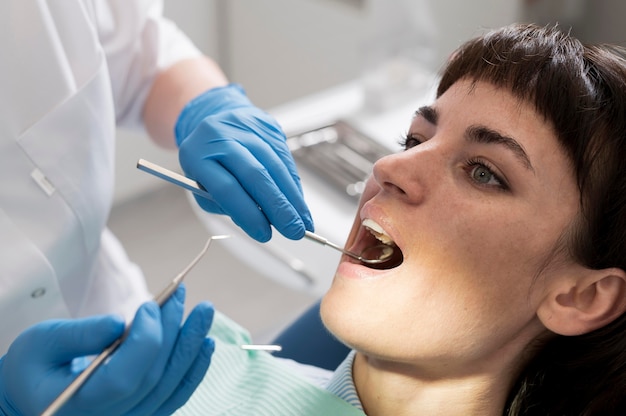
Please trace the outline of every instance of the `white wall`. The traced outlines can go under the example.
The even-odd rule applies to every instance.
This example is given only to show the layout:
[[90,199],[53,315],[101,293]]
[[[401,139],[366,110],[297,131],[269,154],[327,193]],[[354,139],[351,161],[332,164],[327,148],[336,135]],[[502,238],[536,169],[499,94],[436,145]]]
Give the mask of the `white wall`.
[[484,30],[496,28],[507,24],[516,22],[519,18],[522,0],[432,0],[432,7],[433,17],[438,28],[437,48],[437,60],[439,64],[443,63],[449,54],[463,42],[474,36],[478,35]]
[[544,0],[526,5],[523,10],[523,15],[526,20],[542,24],[558,24],[565,29],[571,29],[571,33],[583,41],[597,43],[607,42],[626,46],[626,25],[624,25],[624,16],[626,16],[626,3],[622,0]]
[[[361,7],[346,6],[347,0],[227,0],[228,28],[226,33],[230,48],[229,65],[233,79],[242,83],[258,105],[270,107],[329,86],[337,84],[361,75],[372,48],[382,48],[371,41],[373,36],[380,38],[383,31],[410,26],[411,31],[399,34],[406,37],[411,37],[410,41],[428,47],[434,56],[424,56],[424,64],[436,69],[449,53],[464,40],[478,33],[479,29],[500,26],[517,20],[519,0],[373,0],[351,1]],[[386,15],[399,21],[393,23],[383,23],[372,14]],[[408,8],[412,16],[407,19],[400,7]],[[383,24],[387,29],[375,29]],[[394,41],[401,40],[398,35]],[[393,10],[399,10],[394,16]]]

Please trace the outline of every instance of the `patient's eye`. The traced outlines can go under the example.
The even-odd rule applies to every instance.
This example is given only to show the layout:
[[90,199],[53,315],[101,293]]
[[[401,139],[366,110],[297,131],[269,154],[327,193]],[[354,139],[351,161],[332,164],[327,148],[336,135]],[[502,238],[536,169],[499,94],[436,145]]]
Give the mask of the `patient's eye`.
[[504,179],[494,172],[494,169],[489,162],[486,161],[479,158],[471,158],[465,162],[467,172],[471,179],[477,184],[481,186],[497,189],[505,191],[510,188]]
[[410,133],[400,139],[399,143],[403,148],[404,150],[408,150],[424,142],[426,140],[418,134],[414,134]]
[[499,180],[497,178],[489,169],[481,165],[477,165],[472,169],[471,174],[475,181],[481,184],[499,184]]

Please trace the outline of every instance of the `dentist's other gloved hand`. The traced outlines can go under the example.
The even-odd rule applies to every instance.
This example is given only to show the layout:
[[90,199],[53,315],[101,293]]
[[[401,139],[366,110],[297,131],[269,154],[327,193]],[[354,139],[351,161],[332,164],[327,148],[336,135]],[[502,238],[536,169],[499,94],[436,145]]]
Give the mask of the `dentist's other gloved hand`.
[[[102,364],[76,393],[59,411],[57,415],[168,415],[185,403],[202,379],[209,365],[214,348],[213,340],[205,337],[213,320],[213,307],[207,303],[201,303],[195,307],[181,328],[185,292],[182,286],[160,309],[155,302],[147,302],[138,309],[128,336],[107,363]],[[15,415],[39,415],[70,383],[86,365],[77,368],[78,357],[98,354],[122,334],[125,326],[121,318],[109,315],[70,320],[53,320],[34,325],[21,334],[13,343],[5,356],[0,359],[0,414]]]
[[301,239],[306,229],[313,231],[313,224],[309,210],[304,200],[300,181],[293,158],[286,144],[286,138],[281,128],[271,116],[253,105],[239,85],[231,84],[227,86],[212,89],[197,97],[185,106],[176,123],[175,134],[179,150],[179,161],[186,175],[198,182],[213,196],[212,201],[195,195],[197,203],[206,211],[230,216],[232,220],[254,239],[264,242],[271,238],[271,224],[283,235],[291,239]]

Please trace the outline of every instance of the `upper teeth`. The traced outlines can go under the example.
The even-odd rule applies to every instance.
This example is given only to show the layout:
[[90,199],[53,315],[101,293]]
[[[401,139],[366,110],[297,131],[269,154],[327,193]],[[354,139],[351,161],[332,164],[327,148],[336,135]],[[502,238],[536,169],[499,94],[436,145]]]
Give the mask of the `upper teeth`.
[[394,243],[392,239],[388,236],[380,225],[374,221],[368,218],[367,218],[362,221],[362,225],[370,231],[378,240],[387,245],[393,245]]

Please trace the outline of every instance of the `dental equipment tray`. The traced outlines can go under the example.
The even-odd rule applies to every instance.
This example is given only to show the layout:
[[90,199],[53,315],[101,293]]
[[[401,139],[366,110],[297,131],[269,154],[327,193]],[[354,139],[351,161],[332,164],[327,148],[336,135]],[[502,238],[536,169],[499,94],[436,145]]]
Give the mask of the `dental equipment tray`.
[[358,199],[365,188],[365,181],[370,174],[375,161],[392,151],[356,129],[346,122],[340,120],[331,124],[288,137],[287,143],[296,161],[320,176],[337,188],[342,193],[353,199]]

